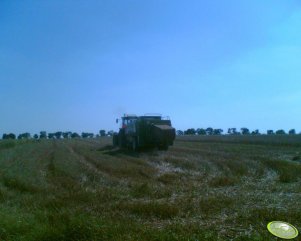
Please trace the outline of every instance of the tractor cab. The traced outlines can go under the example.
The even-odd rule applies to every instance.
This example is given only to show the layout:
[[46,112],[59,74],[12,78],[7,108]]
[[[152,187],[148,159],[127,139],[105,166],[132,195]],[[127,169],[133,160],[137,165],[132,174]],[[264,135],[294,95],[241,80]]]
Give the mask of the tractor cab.
[[121,118],[122,120],[121,125],[121,129],[125,129],[126,131],[127,132],[131,132],[136,130],[134,130],[135,128],[135,122],[137,121],[138,117],[135,115],[125,115]]

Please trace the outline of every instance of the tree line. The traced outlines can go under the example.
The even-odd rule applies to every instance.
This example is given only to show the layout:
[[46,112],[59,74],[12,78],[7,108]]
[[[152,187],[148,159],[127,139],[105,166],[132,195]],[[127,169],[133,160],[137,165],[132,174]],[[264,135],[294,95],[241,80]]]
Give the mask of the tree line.
[[[189,128],[183,131],[181,130],[176,130],[176,135],[180,136],[183,135],[221,135],[225,134],[232,135],[259,135],[263,134],[272,135],[283,135],[287,134],[291,135],[295,135],[297,134],[295,129],[290,129],[287,133],[283,129],[275,130],[269,130],[265,133],[261,133],[258,129],[251,131],[246,127],[240,128],[240,131],[235,128],[228,128],[226,133],[220,128],[216,129],[209,127],[205,129],[203,128]],[[45,131],[40,131],[40,133],[32,135],[28,132],[17,135],[13,133],[3,134],[2,139],[20,139],[18,140],[27,139],[63,139],[86,138],[95,138],[107,136],[112,136],[115,131],[110,131],[100,130],[98,134],[83,132],[80,135],[76,132],[69,132],[71,131],[65,132],[59,131],[52,133],[48,133]]]
[[200,128],[194,129],[196,128],[190,128],[186,130],[178,130],[177,129],[176,134],[180,136],[183,135],[220,135],[224,134],[233,135],[259,135],[263,134],[272,135],[284,135],[286,134],[293,135],[297,134],[295,129],[291,129],[287,132],[286,133],[283,129],[275,130],[277,131],[271,130],[267,130],[267,132],[265,133],[261,133],[258,129],[251,131],[247,128],[246,127],[240,128],[240,131],[235,128],[228,128],[227,132],[225,134],[223,130],[224,129],[217,128],[219,129],[215,129],[213,128],[209,127],[205,129],[204,128]]
[[13,133],[6,133],[2,135],[2,140],[9,139],[16,139],[20,140],[25,139],[64,139],[83,138],[95,138],[107,136],[112,136],[114,132],[115,131],[110,131],[100,130],[98,134],[91,133],[87,132],[81,132],[83,133],[79,134],[76,132],[71,132],[69,131],[65,132],[59,131],[52,133],[48,133],[45,131],[41,131],[39,132],[41,133],[32,135],[28,132],[17,135]]

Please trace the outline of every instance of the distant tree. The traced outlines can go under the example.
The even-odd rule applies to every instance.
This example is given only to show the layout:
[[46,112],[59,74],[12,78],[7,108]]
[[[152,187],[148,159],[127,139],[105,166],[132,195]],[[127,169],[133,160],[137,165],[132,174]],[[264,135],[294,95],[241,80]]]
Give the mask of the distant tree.
[[101,136],[98,134],[97,133],[95,137],[98,138]]
[[290,131],[289,129],[289,134],[291,135],[295,135],[296,133],[295,129],[291,129]]
[[228,128],[228,134],[233,135],[237,135],[241,133],[237,132],[236,128]]
[[60,131],[55,132],[54,134],[56,138],[56,139],[60,139],[62,135],[62,132]]
[[255,135],[260,135],[260,133],[258,129],[257,129],[251,132],[253,133],[250,134]]
[[249,135],[250,133],[249,129],[244,127],[240,129],[242,130],[241,131],[242,135]]
[[40,134],[40,139],[46,139],[47,137],[47,135],[46,131],[41,131]]
[[68,139],[72,137],[71,136],[72,132],[63,132],[62,135],[64,139]]
[[71,134],[71,138],[80,138],[80,135],[79,134],[74,132],[74,133]]
[[185,134],[184,133],[182,130],[177,130],[176,133],[176,135],[180,136]]
[[202,128],[198,128],[196,131],[197,135],[206,135],[206,130]]
[[33,138],[36,139],[40,138],[39,137],[38,134],[34,134]]
[[276,132],[277,135],[282,135],[286,134],[284,130],[282,129],[278,130]]
[[274,133],[274,131],[272,130],[267,130],[267,135],[273,135]]
[[19,141],[21,139],[30,139],[31,137],[30,133],[23,133],[19,135],[18,136]]
[[100,130],[99,132],[100,136],[103,136],[101,137],[106,136],[106,131],[104,130]]
[[190,128],[185,131],[184,132],[185,135],[195,135],[196,134],[196,130],[194,128]]
[[81,134],[82,138],[92,138],[95,136],[93,135],[95,134],[91,133],[84,132]]
[[213,131],[213,135],[221,135],[223,131],[222,129],[214,129]]
[[213,128],[209,127],[206,129],[206,134],[209,135],[213,135]]
[[55,137],[55,133],[48,133],[48,139],[54,139]]
[[8,134],[3,134],[2,140],[3,139],[16,139],[16,135],[12,133]]
[[111,130],[107,132],[107,136],[113,136],[114,132],[115,131]]

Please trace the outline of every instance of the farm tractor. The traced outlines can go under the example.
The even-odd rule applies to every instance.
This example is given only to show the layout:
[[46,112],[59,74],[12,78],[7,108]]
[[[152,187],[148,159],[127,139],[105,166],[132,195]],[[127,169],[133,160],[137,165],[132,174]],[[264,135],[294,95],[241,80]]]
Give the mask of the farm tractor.
[[[175,129],[171,126],[171,122],[168,117],[164,118],[159,115],[146,115],[142,116],[130,115],[124,115],[121,119],[121,128],[119,129],[119,133],[114,133],[113,138],[113,144],[115,147],[132,149],[133,151],[137,151],[142,148],[153,148],[158,147],[159,150],[167,150],[170,145],[172,145],[175,138]],[[119,120],[117,118],[116,122],[117,124]]]

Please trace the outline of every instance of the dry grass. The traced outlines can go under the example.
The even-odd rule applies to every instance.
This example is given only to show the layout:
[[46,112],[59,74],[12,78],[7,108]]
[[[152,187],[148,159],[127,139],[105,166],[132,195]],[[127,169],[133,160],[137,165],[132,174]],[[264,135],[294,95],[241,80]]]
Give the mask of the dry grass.
[[158,150],[137,153],[112,149],[111,138],[67,140],[57,140],[0,142],[0,239],[6,240],[164,240],[276,240],[266,231],[266,223],[272,220],[281,220],[293,223],[297,228],[301,228],[301,173],[299,137],[260,137],[181,137],[166,153]]

